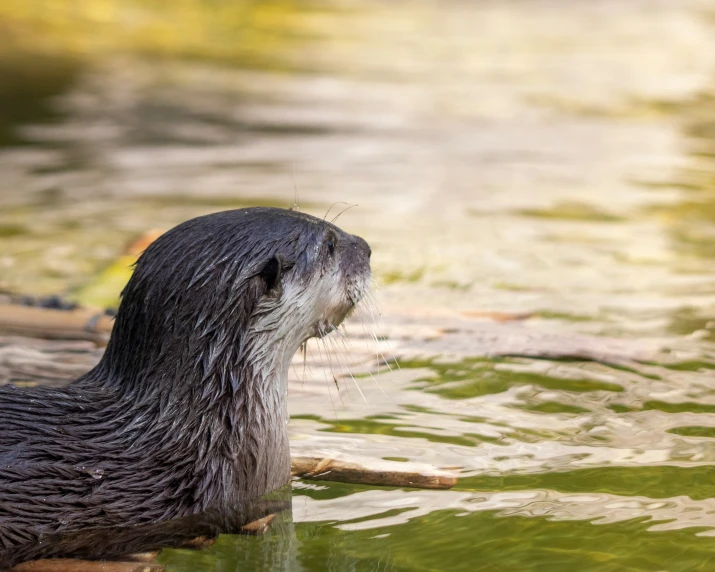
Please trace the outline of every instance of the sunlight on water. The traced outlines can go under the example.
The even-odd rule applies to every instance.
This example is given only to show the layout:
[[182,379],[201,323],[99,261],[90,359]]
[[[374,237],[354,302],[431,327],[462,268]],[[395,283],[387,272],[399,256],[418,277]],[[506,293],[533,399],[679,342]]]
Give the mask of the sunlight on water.
[[[296,360],[290,386],[291,444],[299,454],[382,459],[460,468],[460,482],[450,491],[407,490],[296,480],[292,514],[262,537],[225,536],[203,551],[167,550],[159,558],[173,570],[711,570],[715,556],[715,391],[715,272],[715,11],[706,2],[574,1],[472,3],[332,4],[180,2],[164,22],[155,2],[105,0],[62,5],[50,14],[42,2],[6,2],[2,8],[0,106],[11,111],[0,119],[0,291],[62,294],[86,303],[114,305],[125,273],[111,265],[136,236],[212,211],[261,204],[290,207],[297,191],[303,210],[321,216],[338,200],[360,204],[340,217],[340,225],[370,241],[383,313],[358,317],[346,330],[352,347],[312,345],[308,371]],[[374,346],[401,366],[390,371]]]

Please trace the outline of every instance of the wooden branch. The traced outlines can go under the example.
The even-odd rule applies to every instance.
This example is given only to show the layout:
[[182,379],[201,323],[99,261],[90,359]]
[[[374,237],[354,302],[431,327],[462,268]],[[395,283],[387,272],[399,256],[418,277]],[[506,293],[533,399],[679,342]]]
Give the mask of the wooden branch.
[[432,489],[449,489],[457,483],[459,473],[454,469],[442,469],[426,464],[378,460],[369,460],[367,465],[334,459],[314,457],[291,456],[292,474],[307,479],[333,481],[355,484]]
[[129,562],[142,563],[146,563],[153,562],[157,558],[160,553],[160,550],[156,550],[147,552],[135,553],[124,556],[123,559]]
[[162,565],[132,562],[89,561],[73,559],[42,559],[19,564],[12,568],[12,572],[165,572],[166,568]]
[[268,531],[271,524],[275,517],[274,513],[262,518],[247,524],[241,527],[241,532],[248,535],[261,535]]
[[88,309],[81,309],[68,311],[39,308],[10,304],[0,304],[0,333],[32,337],[56,339],[88,340],[105,345],[113,326],[112,318],[96,310]]
[[215,538],[211,538],[204,536],[199,536],[192,539],[184,541],[180,546],[180,548],[199,550],[206,548],[214,544],[216,540]]

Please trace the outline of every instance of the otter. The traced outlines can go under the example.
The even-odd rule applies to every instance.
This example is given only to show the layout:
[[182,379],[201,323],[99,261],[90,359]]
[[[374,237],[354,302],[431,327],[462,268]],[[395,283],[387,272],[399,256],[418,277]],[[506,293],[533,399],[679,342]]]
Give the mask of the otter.
[[[99,365],[64,388],[0,386],[0,555],[9,566],[22,548],[59,535],[75,535],[83,530],[138,526],[199,514],[220,507],[240,505],[286,485],[291,477],[287,422],[287,372],[293,355],[308,338],[325,336],[345,318],[366,292],[370,279],[370,248],[364,240],[318,218],[295,211],[261,207],[219,212],[186,221],[161,236],[142,253],[122,296],[111,337]],[[71,556],[48,547],[41,556]]]

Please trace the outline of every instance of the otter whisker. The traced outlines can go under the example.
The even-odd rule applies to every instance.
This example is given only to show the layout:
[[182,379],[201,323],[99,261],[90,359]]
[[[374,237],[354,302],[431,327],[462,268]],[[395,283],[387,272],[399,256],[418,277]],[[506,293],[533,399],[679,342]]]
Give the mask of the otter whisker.
[[[330,369],[330,373],[340,398],[343,409],[345,408],[344,402],[340,393],[340,388],[338,380],[333,370],[332,361],[330,357],[330,351],[327,345],[327,343],[325,336],[319,340],[322,342],[328,361]],[[327,372],[326,375],[327,378]]]
[[[365,371],[372,379],[376,385],[387,399],[390,400],[390,398],[384,390],[381,385],[377,379],[372,373],[367,365],[358,353],[356,356],[362,365]],[[340,337],[340,339],[347,348],[351,342],[343,332],[336,328],[332,331],[336,331]]]
[[303,363],[303,384],[305,381],[306,377],[307,355],[307,340],[306,340],[301,344],[300,349],[302,353]]
[[377,354],[378,358],[378,362],[381,358],[383,362],[387,367],[390,372],[393,372],[392,368],[386,358],[384,354],[379,351],[379,347],[380,341],[379,341],[377,336],[374,331],[371,331],[370,333],[375,342],[378,349]]
[[[380,353],[379,348],[379,342],[376,335],[373,330],[368,331],[368,329],[363,325],[364,330],[366,334],[369,333],[372,337],[376,344],[375,351],[376,361],[378,365],[378,374],[380,370],[381,356],[383,361],[391,372],[392,370],[384,356]],[[364,300],[364,304],[373,322],[373,326],[377,329],[378,327],[377,321],[371,307],[370,300],[367,294]]]
[[371,281],[375,289],[382,289],[384,286],[384,284],[380,278],[376,276],[371,276]]
[[356,307],[355,312],[359,318],[359,322],[363,331],[365,342],[366,351],[371,352],[372,350],[368,338],[368,331],[366,325],[368,319],[368,315],[365,309],[365,302],[363,299]]
[[[326,330],[320,325],[319,330],[321,336],[320,338],[325,345],[326,354],[328,358],[330,364],[331,372],[335,380],[334,373],[332,369],[332,361],[330,357],[330,352],[327,345],[329,340],[333,345],[333,350],[336,350],[333,339],[328,339],[328,334],[336,329],[334,325],[328,324],[330,331],[326,332]],[[361,389],[347,367],[345,365],[344,368],[352,378],[355,384],[358,391],[367,404],[367,401]],[[338,352],[336,351],[336,358],[338,358]]]
[[342,211],[330,221],[333,225],[335,222],[343,213],[352,208],[359,206],[358,204],[352,204],[346,208]]
[[[320,336],[319,341],[323,343],[330,370],[331,375],[335,384],[336,388],[338,388],[338,393],[344,408],[344,403],[340,394],[339,389],[338,381],[334,371],[332,362],[330,349],[329,349],[327,344],[328,340],[327,336],[329,332],[328,332],[321,326],[319,326],[319,330]],[[362,396],[362,392],[356,383],[357,388]],[[328,325],[333,328],[332,324]]]
[[371,280],[373,284],[373,288],[368,289],[365,294],[366,298],[369,298],[370,301],[375,304],[380,316],[383,314],[381,305],[378,300],[374,293],[374,290],[381,289],[383,286],[378,280],[374,278]]
[[[346,363],[343,360],[342,365],[344,370],[348,373],[363,399],[367,404],[368,402],[357,381],[350,370]],[[335,338],[324,337],[326,338],[322,338],[327,342],[329,339],[332,344],[336,354],[336,358],[339,360],[339,354],[337,346],[335,344]],[[337,329],[332,325],[330,326],[334,329],[331,331],[335,331]]]
[[[351,368],[347,365],[347,361],[349,353],[349,343],[346,343],[342,333],[338,329],[338,328],[331,324],[331,332],[336,332],[340,337],[336,338],[332,337],[325,338],[330,341],[336,353],[336,357],[340,360],[346,372],[354,379]],[[366,366],[358,355],[354,356],[359,359],[364,367]],[[337,343],[342,341],[342,346]]]
[[347,203],[346,201],[337,201],[333,203],[325,214],[323,220],[326,220],[327,216],[333,208],[334,207],[339,204],[345,204],[349,205],[351,203]]
[[291,163],[292,171],[292,180],[294,188],[294,204],[293,206],[297,212],[301,211],[300,205],[298,188],[296,183],[295,174],[295,163],[293,162]]
[[390,364],[390,361],[398,368],[396,369],[401,369],[399,363],[397,359],[394,355],[390,356],[390,360],[387,358],[386,354],[380,351],[380,341],[385,342],[389,344],[389,339],[385,337],[378,338],[377,334],[373,330],[369,331],[369,332],[375,342],[377,350],[377,359],[379,364],[380,358],[385,365],[386,365],[390,372],[394,371]]
[[[365,301],[366,305],[374,304],[376,307],[378,315],[382,318],[383,313],[379,302],[374,294],[371,290],[367,290],[365,297]],[[401,368],[399,362],[393,353],[391,360],[399,371]],[[376,329],[380,328],[379,327],[378,322],[374,320],[374,316],[371,311]],[[387,360],[385,354],[381,354],[386,364],[387,366]],[[390,344],[389,337],[383,340],[388,343],[388,347]],[[375,336],[374,331],[372,336]]]
[[[332,331],[336,332],[338,339],[342,344],[343,351],[347,354],[350,353],[350,350],[352,342],[345,332],[336,327],[333,327]],[[370,368],[362,358],[359,353],[356,353],[355,356],[360,362],[365,372],[372,377],[373,381],[379,386],[379,384],[374,376],[370,370]],[[370,349],[368,345],[368,350]]]
[[[393,371],[389,363],[384,354],[379,351],[380,341],[377,336],[374,330],[368,330],[363,323],[363,331],[371,336],[375,343],[376,359],[378,366],[378,373],[381,360],[387,367],[389,371]],[[370,306],[370,299],[366,296],[364,303],[369,312],[373,322],[376,330],[378,325]]]
[[305,378],[301,379],[296,368],[296,367],[292,360],[290,366],[296,379],[299,379],[301,382],[301,387],[303,390],[304,386]]
[[[322,367],[326,383],[328,387],[328,392],[330,396],[336,418],[336,422],[338,419],[337,410],[334,403],[332,396],[329,377],[325,368],[326,367]],[[320,337],[317,341],[318,350],[320,357],[324,364],[325,360],[322,353],[320,346],[322,340]],[[345,407],[340,390],[336,382],[337,393],[343,407]],[[336,381],[335,377],[332,373],[332,365],[330,365],[331,373],[334,381]],[[327,346],[325,349],[327,354]]]

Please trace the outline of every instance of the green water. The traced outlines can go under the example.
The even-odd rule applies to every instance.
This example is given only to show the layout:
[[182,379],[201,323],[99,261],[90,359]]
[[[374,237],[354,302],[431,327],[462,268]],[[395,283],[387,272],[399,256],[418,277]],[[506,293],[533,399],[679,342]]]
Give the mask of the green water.
[[[215,210],[260,204],[289,207],[298,199],[304,211],[321,216],[337,201],[359,204],[340,217],[342,228],[366,237],[372,247],[382,318],[360,317],[348,327],[349,350],[337,342],[314,348],[307,373],[297,364],[290,383],[291,445],[302,454],[342,455],[461,468],[459,484],[451,491],[426,491],[295,481],[293,511],[263,537],[223,537],[208,550],[166,550],[159,559],[173,570],[709,570],[715,568],[715,389],[715,8],[707,1],[660,2],[620,1],[333,3],[183,1],[168,9],[150,1],[8,2],[0,13],[0,290],[69,296],[112,305],[119,291],[115,280],[102,290],[96,282],[137,235]],[[588,361],[570,345],[579,336],[610,336],[611,359]],[[489,353],[525,336],[545,353],[541,358]],[[378,365],[377,350],[400,357],[401,370]],[[485,312],[517,319],[504,324],[491,323]],[[357,370],[354,383],[342,368]]]
[[[648,529],[653,525],[640,519],[606,525],[580,521],[566,522],[542,516],[504,516],[492,511],[465,514],[452,510],[438,511],[398,526],[378,527],[362,531],[346,531],[337,529],[332,522],[296,524],[288,548],[284,539],[269,538],[222,537],[214,547],[197,554],[186,551],[174,551],[163,556],[161,561],[176,570],[186,571],[200,569],[261,569],[268,559],[273,569],[298,570],[415,571],[432,570],[596,570],[609,571],[632,570],[711,570],[713,565],[712,538],[695,536],[692,531],[653,532]],[[292,561],[285,566],[275,554],[290,550]]]

